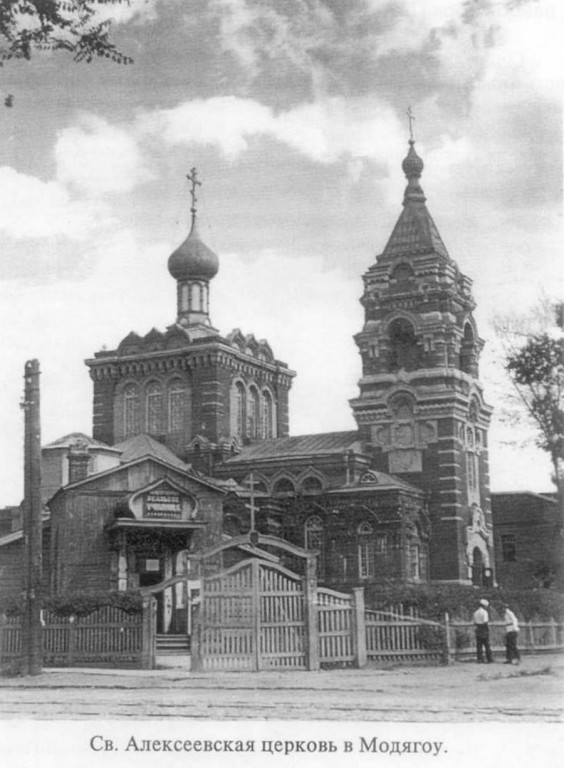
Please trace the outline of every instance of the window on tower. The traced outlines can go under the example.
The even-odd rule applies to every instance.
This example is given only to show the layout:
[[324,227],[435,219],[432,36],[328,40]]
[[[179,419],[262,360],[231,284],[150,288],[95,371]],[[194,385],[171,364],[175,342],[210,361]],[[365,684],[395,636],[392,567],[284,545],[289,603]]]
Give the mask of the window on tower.
[[262,437],[266,439],[274,437],[273,420],[274,410],[272,397],[269,391],[265,390],[262,394],[262,417],[261,419]]
[[163,425],[163,394],[162,385],[157,382],[153,382],[147,387],[146,400],[146,406],[147,416],[146,420],[147,428],[147,433],[155,435],[159,435],[164,432]]
[[232,435],[240,439],[244,438],[245,432],[246,391],[242,382],[238,381],[233,384],[231,392],[231,425]]
[[136,384],[129,384],[124,390],[124,435],[126,438],[138,434],[140,430],[139,416],[140,414],[139,390]]
[[248,420],[247,435],[252,438],[260,437],[260,396],[256,387],[251,387],[249,391],[249,399],[247,413],[248,411]]
[[418,367],[419,361],[419,348],[413,325],[406,318],[397,318],[390,324],[389,329],[390,352],[389,353],[389,366],[391,371],[403,369],[412,370]]
[[183,431],[187,414],[187,389],[183,381],[178,380],[171,383],[169,388],[168,403],[168,430],[172,433]]

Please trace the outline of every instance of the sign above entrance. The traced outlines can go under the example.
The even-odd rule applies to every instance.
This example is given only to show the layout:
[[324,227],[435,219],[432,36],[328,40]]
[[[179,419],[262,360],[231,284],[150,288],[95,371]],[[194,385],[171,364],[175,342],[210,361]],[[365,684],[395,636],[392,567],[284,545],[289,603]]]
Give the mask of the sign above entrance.
[[145,518],[176,519],[181,518],[182,512],[181,498],[179,493],[173,490],[157,489],[149,492],[146,496],[143,515]]

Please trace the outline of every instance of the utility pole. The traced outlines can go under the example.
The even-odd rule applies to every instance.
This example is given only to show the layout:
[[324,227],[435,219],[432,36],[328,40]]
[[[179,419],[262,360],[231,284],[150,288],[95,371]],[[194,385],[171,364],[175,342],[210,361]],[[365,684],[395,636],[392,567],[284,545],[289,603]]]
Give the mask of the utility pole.
[[24,605],[20,671],[22,675],[39,675],[42,670],[42,632],[40,606],[40,594],[42,578],[42,529],[41,474],[41,452],[39,360],[31,360],[25,363],[24,382],[24,399],[22,406],[24,413],[24,492],[23,515],[24,555],[23,597]]

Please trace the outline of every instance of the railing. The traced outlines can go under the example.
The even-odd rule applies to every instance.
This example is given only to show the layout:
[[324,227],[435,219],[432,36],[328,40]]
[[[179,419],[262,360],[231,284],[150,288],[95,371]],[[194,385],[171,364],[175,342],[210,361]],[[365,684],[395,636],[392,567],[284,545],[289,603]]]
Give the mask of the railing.
[[[44,612],[42,621],[43,661],[44,666],[81,666],[91,664],[100,664],[126,666],[141,666],[143,656],[143,639],[144,623],[142,614],[131,614],[112,606],[104,606],[86,616],[57,616],[48,612]],[[21,617],[2,617],[0,621],[0,663],[11,664],[19,660],[21,649]]]

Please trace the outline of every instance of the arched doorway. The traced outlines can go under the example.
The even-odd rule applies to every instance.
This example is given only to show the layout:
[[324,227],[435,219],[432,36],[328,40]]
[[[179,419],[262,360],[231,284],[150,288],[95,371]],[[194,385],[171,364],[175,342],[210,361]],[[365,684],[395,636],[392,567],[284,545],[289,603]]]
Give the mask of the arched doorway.
[[483,555],[481,549],[477,546],[473,548],[472,555],[472,584],[479,587],[483,586],[484,578],[484,564]]

